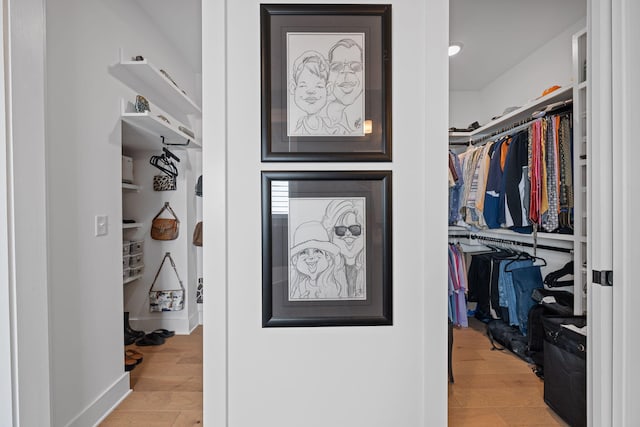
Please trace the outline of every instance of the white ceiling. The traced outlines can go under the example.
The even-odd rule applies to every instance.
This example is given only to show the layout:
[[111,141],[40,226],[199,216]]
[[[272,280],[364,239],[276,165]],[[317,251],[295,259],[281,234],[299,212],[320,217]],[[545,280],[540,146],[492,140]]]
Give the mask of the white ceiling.
[[201,9],[201,0],[136,0],[142,9],[148,14],[150,18],[163,32],[176,49],[183,54],[184,58],[190,66],[196,73],[200,74],[202,67],[202,54],[201,50],[202,42]]
[[450,89],[458,91],[466,90],[477,91],[481,89],[521,61],[531,53],[586,16],[586,0],[450,0],[450,42],[463,42],[464,47],[461,53],[450,58]]
[[[450,90],[480,90],[541,46],[586,15],[586,0],[450,0],[450,40],[464,43],[463,51],[450,59]],[[155,23],[160,27],[177,50],[183,53],[185,59],[196,73],[201,73],[202,64],[201,39],[201,0],[135,0]]]

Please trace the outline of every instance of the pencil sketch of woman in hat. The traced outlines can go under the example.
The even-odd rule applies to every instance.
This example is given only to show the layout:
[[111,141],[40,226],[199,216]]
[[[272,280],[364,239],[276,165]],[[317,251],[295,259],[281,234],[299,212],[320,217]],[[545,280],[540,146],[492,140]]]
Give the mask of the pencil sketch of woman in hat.
[[310,300],[339,299],[343,296],[344,283],[339,281],[334,274],[336,263],[340,262],[339,249],[336,245],[330,242],[326,231],[319,221],[310,221],[300,224],[294,232],[293,245],[290,249],[290,263],[291,261],[289,288],[289,300],[312,299]]

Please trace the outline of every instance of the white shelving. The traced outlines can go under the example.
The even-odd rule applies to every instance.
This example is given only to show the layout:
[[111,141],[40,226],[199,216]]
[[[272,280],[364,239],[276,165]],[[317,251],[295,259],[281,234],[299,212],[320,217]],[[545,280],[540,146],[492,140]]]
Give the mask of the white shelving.
[[144,225],[144,223],[123,223],[122,228],[125,229],[129,229],[142,228]]
[[[515,124],[533,119],[532,113],[543,110],[546,106],[562,102],[571,101],[573,96],[573,86],[556,89],[551,93],[530,102],[525,105],[486,124],[470,132],[449,132],[449,142],[472,142],[499,133],[506,129],[511,128]],[[537,243],[564,248],[572,248],[575,239],[575,235],[537,232]],[[473,231],[474,234],[523,242],[533,242],[533,236],[519,233],[506,229],[494,229],[486,230]],[[460,231],[459,227],[450,227],[449,231]]]
[[449,132],[450,141],[463,142],[472,142],[479,139],[499,132],[515,123],[533,119],[532,115],[535,111],[539,111],[548,105],[571,100],[573,95],[573,86],[566,87],[557,89],[549,94],[532,101],[521,107],[490,122],[470,132]]
[[587,294],[589,275],[584,272],[589,271],[590,263],[588,252],[588,200],[589,194],[588,190],[589,162],[589,139],[587,122],[588,118],[587,102],[588,82],[586,73],[587,55],[587,32],[585,28],[572,37],[572,51],[574,113],[573,118],[573,139],[580,142],[574,144],[573,162],[576,166],[573,179],[574,187],[574,231],[575,235],[574,258],[574,314],[581,315],[586,313],[587,305]]
[[143,277],[143,274],[139,274],[139,275],[128,277],[128,278],[123,280],[123,284],[127,284],[134,281],[139,279]]
[[186,94],[161,72],[161,69],[154,65],[146,58],[140,61],[128,60],[124,59],[122,49],[120,52],[120,61],[111,67],[112,73],[121,81],[135,91],[137,91],[152,102],[164,106],[168,109],[187,114],[201,115],[201,108]]
[[[533,113],[544,110],[547,105],[554,105],[569,101],[573,101],[573,182],[574,190],[573,235],[537,232],[537,243],[558,248],[570,249],[573,254],[574,264],[574,314],[581,315],[586,314],[587,302],[587,292],[589,282],[590,260],[588,244],[589,240],[588,236],[589,188],[590,139],[588,122],[589,116],[587,104],[589,85],[587,77],[587,33],[584,29],[573,36],[573,85],[558,89],[482,126],[470,132],[449,132],[450,143],[472,143],[500,133],[510,128],[533,119]],[[533,242],[533,235],[520,234],[506,229],[499,229],[468,231],[462,227],[449,226],[449,235],[464,237],[467,232],[469,237],[477,236],[529,243]]]
[[130,191],[139,192],[141,187],[138,185],[127,183],[122,182],[122,189],[125,191]]
[[[132,140],[129,144],[133,148],[146,149],[159,149],[163,146],[161,137],[164,137],[165,144],[173,149],[184,148],[201,148],[201,142],[178,129],[178,126],[185,126],[172,117],[166,117],[169,115],[152,104],[151,105],[150,111],[140,113],[135,111],[132,103],[123,100],[122,105],[121,119],[125,122],[147,133],[152,138],[137,138]],[[168,122],[158,116],[163,116],[167,118]],[[181,145],[186,143],[189,141],[188,145]]]
[[[144,259],[128,263],[123,258],[123,284],[133,283],[124,288],[124,307],[135,321],[182,331],[189,331],[194,307],[190,306],[168,319],[162,319],[155,313],[150,313],[143,308],[147,303],[147,294],[141,282],[150,272],[144,272],[145,263],[155,268],[156,254],[170,250],[175,258],[177,266],[188,290],[192,288],[193,280],[190,266],[197,264],[190,259],[196,255],[190,240],[182,237],[171,242],[152,241],[148,231],[150,221],[157,208],[158,199],[165,201],[163,195],[171,199],[185,226],[191,226],[194,208],[187,197],[173,197],[180,192],[193,191],[193,176],[201,175],[201,107],[182,90],[183,84],[171,70],[182,71],[181,79],[190,72],[183,64],[176,63],[156,66],[146,56],[140,60],[124,56],[121,49],[118,62],[109,67],[109,72],[133,92],[124,91],[119,107],[123,155],[131,157],[137,170],[133,170],[143,186],[123,184],[123,218],[134,218],[145,223],[123,224],[122,234],[124,253],[127,241],[143,243],[144,251],[135,253]],[[180,175],[176,182],[176,193],[165,194],[152,191],[151,178],[158,173],[149,163],[149,156],[159,154],[166,147],[184,163],[175,165]],[[148,108],[137,112],[135,102],[137,94],[148,100]]]

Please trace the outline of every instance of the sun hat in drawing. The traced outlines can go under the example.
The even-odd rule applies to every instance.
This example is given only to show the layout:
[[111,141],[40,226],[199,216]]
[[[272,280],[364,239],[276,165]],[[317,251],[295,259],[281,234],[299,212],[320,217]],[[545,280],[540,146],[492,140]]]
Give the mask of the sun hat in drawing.
[[330,242],[327,232],[320,222],[316,221],[309,221],[298,226],[294,233],[294,245],[291,249],[291,254],[292,256],[306,249],[311,248],[320,249],[331,253],[335,255],[339,253],[339,248],[334,244]]

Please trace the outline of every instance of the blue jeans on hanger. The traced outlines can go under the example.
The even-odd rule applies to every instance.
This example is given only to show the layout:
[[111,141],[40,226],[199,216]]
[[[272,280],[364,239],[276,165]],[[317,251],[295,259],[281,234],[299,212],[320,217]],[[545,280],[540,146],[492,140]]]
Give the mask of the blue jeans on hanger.
[[517,313],[520,331],[526,336],[528,323],[528,313],[531,307],[536,304],[531,295],[534,289],[543,288],[543,281],[540,268],[539,266],[531,266],[512,270],[512,275],[514,287],[516,293],[517,307]]
[[[520,326],[520,323],[517,308],[517,298],[513,281],[512,270],[533,266],[533,260],[523,260],[515,261],[506,259],[501,261],[500,265],[499,280],[498,285],[500,306],[508,308],[509,324],[515,326]],[[508,263],[510,271],[504,271]]]

